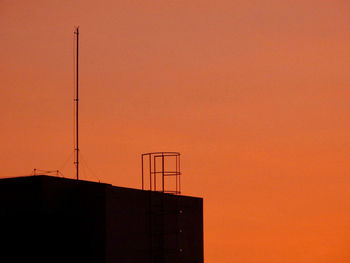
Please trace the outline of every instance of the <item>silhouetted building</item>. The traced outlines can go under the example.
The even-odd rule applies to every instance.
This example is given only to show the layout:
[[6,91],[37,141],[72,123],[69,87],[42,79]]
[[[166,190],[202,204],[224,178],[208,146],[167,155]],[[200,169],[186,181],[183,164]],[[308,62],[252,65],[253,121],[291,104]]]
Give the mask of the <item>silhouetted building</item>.
[[63,262],[150,263],[162,262],[167,263],[179,262],[184,263],[203,263],[203,200],[199,198],[126,188],[118,187],[106,184],[41,175],[35,176],[0,179],[0,252],[1,262]]

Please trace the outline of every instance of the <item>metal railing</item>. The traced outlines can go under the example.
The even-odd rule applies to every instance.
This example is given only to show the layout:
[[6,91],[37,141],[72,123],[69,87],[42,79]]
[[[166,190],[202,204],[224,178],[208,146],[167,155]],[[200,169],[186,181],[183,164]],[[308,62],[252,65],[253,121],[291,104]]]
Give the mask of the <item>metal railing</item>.
[[[181,194],[181,182],[180,159],[180,153],[176,152],[153,152],[151,153],[145,153],[141,155],[142,169],[142,190],[156,191],[166,193],[177,194]],[[169,186],[170,177],[174,178],[171,186]],[[159,186],[159,179],[162,182]],[[147,174],[149,179],[147,180]]]

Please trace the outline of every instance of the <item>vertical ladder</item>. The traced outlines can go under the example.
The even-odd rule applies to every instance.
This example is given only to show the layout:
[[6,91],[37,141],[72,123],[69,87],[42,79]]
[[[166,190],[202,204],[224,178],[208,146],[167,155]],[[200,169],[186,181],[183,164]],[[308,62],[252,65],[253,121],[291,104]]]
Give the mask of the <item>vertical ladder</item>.
[[[177,194],[180,194],[181,188],[180,173],[180,153],[174,152],[155,152],[142,154],[142,190],[146,190],[148,183],[148,209],[149,239],[150,263],[167,263],[168,258],[172,262],[178,262],[181,251],[179,244],[179,236],[181,229],[179,229],[179,219],[180,213]],[[168,185],[165,184],[166,178],[170,177],[175,177],[175,185],[173,185],[173,189],[167,189]],[[176,158],[172,160],[175,165],[169,169],[166,160],[171,158]],[[169,222],[165,221],[167,217],[170,217],[172,229],[169,226]],[[161,183],[157,185],[157,177],[161,177]],[[173,202],[171,209],[167,203],[168,201]],[[147,181],[144,175],[148,173],[149,177]],[[173,201],[171,195],[175,195]]]

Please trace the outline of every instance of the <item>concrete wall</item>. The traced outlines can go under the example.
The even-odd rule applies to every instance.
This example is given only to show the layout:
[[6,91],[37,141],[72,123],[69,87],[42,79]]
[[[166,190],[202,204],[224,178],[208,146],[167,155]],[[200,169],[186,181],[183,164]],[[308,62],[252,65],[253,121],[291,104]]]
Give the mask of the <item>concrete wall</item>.
[[102,185],[81,182],[77,183],[73,180],[51,177],[35,176],[0,180],[0,246],[2,258],[10,257],[9,262],[50,262],[104,262],[105,248],[105,208],[104,189]]
[[3,257],[8,256],[13,259],[7,262],[25,262],[34,260],[36,262],[82,262],[111,263],[120,262],[131,263],[135,262],[155,263],[160,262],[203,263],[203,203],[201,198],[171,195],[112,186],[111,185],[46,176],[27,177],[6,179],[0,179],[0,250]]

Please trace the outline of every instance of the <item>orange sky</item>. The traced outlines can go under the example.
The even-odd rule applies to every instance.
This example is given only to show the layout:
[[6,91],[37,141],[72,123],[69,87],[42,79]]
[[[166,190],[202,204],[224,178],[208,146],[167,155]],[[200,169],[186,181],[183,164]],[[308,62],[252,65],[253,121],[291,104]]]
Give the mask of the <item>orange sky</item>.
[[242,263],[348,263],[350,259],[350,169],[348,160],[350,156],[350,73],[350,3],[344,0],[324,1],[291,0],[159,1],[61,1],[21,1],[1,0],[0,5],[0,122],[0,151],[1,177],[28,175],[33,168],[62,170],[66,177],[73,177],[72,159],[64,166],[73,150],[73,27],[80,24],[81,150],[91,172],[82,166],[82,179],[101,181],[127,187],[140,187],[140,153],[154,151],[178,151],[182,153],[182,186],[184,194],[204,197],[205,263]]

